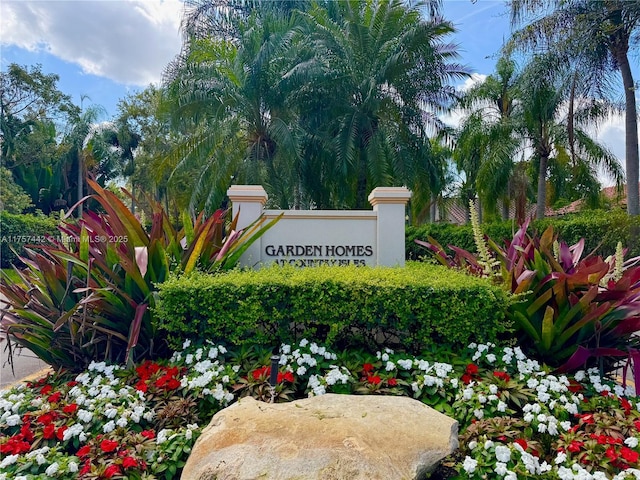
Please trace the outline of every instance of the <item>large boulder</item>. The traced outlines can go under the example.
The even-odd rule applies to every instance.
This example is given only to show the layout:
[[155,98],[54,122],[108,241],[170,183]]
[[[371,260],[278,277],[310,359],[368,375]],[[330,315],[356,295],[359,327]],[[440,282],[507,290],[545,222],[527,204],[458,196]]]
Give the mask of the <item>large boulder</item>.
[[381,396],[326,395],[280,404],[263,403],[247,397],[216,414],[198,439],[183,471],[182,480],[238,480],[261,479],[267,480],[360,479],[420,479],[435,468],[440,460],[458,448],[457,422],[416,400],[405,397]]

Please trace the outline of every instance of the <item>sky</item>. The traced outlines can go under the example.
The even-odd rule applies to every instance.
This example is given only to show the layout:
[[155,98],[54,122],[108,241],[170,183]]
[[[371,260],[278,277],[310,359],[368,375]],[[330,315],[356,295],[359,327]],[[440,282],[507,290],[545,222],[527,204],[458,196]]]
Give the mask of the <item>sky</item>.
[[[0,64],[3,72],[11,62],[23,65],[41,64],[43,73],[56,73],[60,78],[57,88],[73,97],[74,103],[84,106],[99,105],[105,109],[108,118],[116,114],[118,100],[151,84],[159,84],[166,65],[179,53],[182,39],[180,29],[183,7],[181,0],[0,0],[0,7]],[[461,63],[466,64],[480,79],[493,72],[497,53],[511,31],[504,0],[443,0],[443,16],[455,25],[457,32],[447,40],[458,43]],[[601,126],[596,137],[608,146],[624,164],[624,124],[620,116]]]

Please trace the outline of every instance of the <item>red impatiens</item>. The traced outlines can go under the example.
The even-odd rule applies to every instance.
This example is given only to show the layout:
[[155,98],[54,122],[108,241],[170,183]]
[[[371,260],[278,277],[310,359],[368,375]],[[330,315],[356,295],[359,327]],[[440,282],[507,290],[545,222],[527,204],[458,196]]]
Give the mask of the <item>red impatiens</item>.
[[100,443],[100,447],[103,452],[108,453],[113,451],[117,449],[119,444],[115,441],[106,439],[108,440],[104,440]]
[[[259,368],[252,371],[251,375],[254,380],[261,380],[265,381],[270,376],[271,370],[271,366],[264,366]],[[285,381],[293,383],[295,379],[293,373],[289,371],[285,372],[278,372],[277,379],[277,383],[281,383]]]

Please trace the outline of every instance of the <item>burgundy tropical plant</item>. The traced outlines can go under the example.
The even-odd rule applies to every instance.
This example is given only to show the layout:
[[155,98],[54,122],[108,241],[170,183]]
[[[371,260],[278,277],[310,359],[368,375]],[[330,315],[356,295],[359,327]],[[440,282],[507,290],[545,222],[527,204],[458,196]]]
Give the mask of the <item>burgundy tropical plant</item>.
[[153,322],[156,285],[166,280],[171,271],[188,273],[196,268],[210,272],[233,268],[244,251],[278,219],[266,223],[263,218],[243,231],[236,231],[236,219],[227,222],[227,212],[220,210],[206,219],[202,214],[192,223],[189,217],[184,218],[185,228],[177,231],[160,205],[155,203],[150,232],[145,231],[140,222],[115,194],[90,181],[95,194],[82,200],[93,199],[99,203],[104,212],[86,211],[77,223],[64,223],[59,227],[60,235],[47,243],[26,248],[27,258],[21,258],[28,268],[18,272],[22,282],[14,283],[4,274],[0,290],[7,299],[7,306],[3,308],[0,328],[9,340],[28,348],[51,366],[74,371],[84,369],[93,359],[126,362],[165,354],[166,344]]
[[[473,275],[488,276],[485,264],[495,262],[501,270],[494,270],[493,280],[503,283],[516,297],[508,310],[509,317],[517,328],[519,344],[528,354],[561,371],[572,371],[587,365],[598,365],[603,373],[609,373],[617,367],[621,359],[640,360],[640,340],[634,334],[640,327],[640,267],[634,259],[623,264],[622,252],[606,259],[596,255],[583,256],[584,240],[572,246],[558,240],[551,226],[540,236],[527,234],[527,221],[504,247],[489,239],[482,238],[491,256],[490,260],[451,245],[454,256],[448,255],[444,248],[430,237],[428,242],[416,240],[418,244],[434,252],[436,259],[448,267],[462,269]],[[640,372],[635,372],[636,384],[640,379]]]

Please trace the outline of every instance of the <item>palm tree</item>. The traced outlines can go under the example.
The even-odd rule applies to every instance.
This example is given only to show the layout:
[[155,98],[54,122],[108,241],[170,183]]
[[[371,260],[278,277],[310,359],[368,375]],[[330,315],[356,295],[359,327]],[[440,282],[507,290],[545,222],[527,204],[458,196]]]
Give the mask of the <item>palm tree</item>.
[[430,151],[429,136],[444,128],[436,115],[447,110],[456,96],[448,81],[469,75],[464,67],[450,61],[456,57],[456,47],[443,42],[443,38],[454,31],[452,25],[437,17],[427,20],[422,19],[420,7],[393,0],[342,1],[319,3],[303,14],[302,31],[307,50],[285,77],[293,83],[291,99],[300,108],[300,120],[306,135],[303,141],[303,182],[307,191],[318,193],[313,199],[318,206],[366,208],[368,192],[374,187],[400,183],[411,187],[417,183],[426,183],[436,192],[440,169]]
[[468,201],[479,195],[483,209],[493,216],[496,212],[497,200],[501,200],[504,208],[508,207],[511,192],[509,188],[511,177],[514,170],[514,160],[519,149],[520,141],[515,134],[513,114],[516,107],[517,94],[516,89],[517,76],[515,62],[505,56],[497,62],[495,75],[490,75],[482,82],[477,84],[468,91],[461,100],[460,106],[470,112],[458,131],[454,156],[458,169],[465,172],[466,179],[463,188],[464,199],[463,204],[468,206]]
[[635,94],[636,89],[629,60],[630,47],[638,45],[640,21],[640,2],[624,0],[511,0],[512,23],[517,26],[522,24],[531,16],[534,20],[515,33],[508,48],[520,48],[525,51],[536,50],[551,51],[567,63],[576,60],[585,74],[585,80],[590,87],[604,95],[611,95],[613,74],[619,71],[623,83],[625,114],[625,147],[628,211],[629,215],[640,215],[639,189],[638,113]]
[[284,108],[282,94],[279,90],[280,71],[283,57],[291,40],[292,33],[289,16],[270,11],[255,11],[246,21],[239,24],[240,36],[237,42],[224,39],[208,38],[191,42],[189,56],[178,70],[168,89],[167,104],[175,124],[184,135],[184,140],[172,154],[178,162],[175,174],[186,171],[197,171],[197,179],[191,201],[191,210],[219,208],[231,182],[264,183],[279,207],[288,208],[291,202],[294,170],[291,166],[298,156],[295,131],[296,118],[291,109]]
[[600,168],[618,183],[625,177],[615,156],[603,146],[592,140],[584,128],[605,118],[607,112],[596,99],[583,99],[582,104],[576,104],[571,95],[571,86],[575,77],[572,72],[564,73],[554,56],[534,57],[521,73],[518,83],[519,95],[518,116],[515,130],[527,141],[525,145],[533,151],[531,158],[534,173],[537,177],[537,201],[536,218],[544,218],[547,195],[547,178],[550,162],[554,162],[567,151],[571,151],[574,163],[586,165],[594,178],[596,175],[595,168]]

